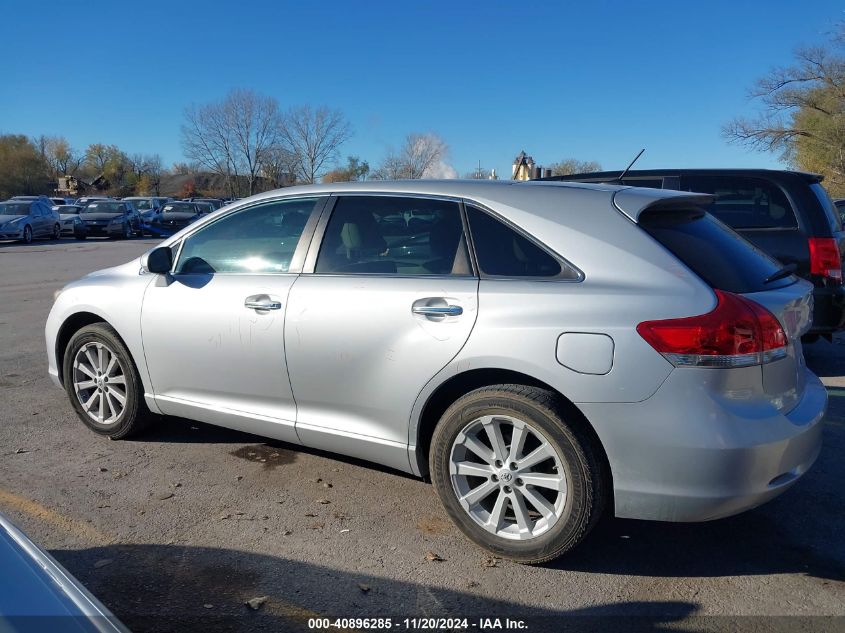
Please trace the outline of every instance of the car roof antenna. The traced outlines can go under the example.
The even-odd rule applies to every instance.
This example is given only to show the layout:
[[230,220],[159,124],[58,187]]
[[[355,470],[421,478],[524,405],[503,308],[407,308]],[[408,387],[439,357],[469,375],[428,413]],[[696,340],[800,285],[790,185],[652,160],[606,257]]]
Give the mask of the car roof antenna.
[[621,173],[615,180],[621,183],[622,179],[628,172],[631,168],[637,161],[644,152],[646,148],[640,149],[640,151],[631,162]]

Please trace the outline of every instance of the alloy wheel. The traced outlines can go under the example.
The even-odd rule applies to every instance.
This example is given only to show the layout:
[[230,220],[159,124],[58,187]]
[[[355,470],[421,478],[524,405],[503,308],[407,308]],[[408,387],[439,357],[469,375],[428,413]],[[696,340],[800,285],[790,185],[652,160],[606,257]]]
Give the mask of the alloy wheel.
[[74,392],[83,409],[90,419],[101,425],[110,425],[116,423],[126,407],[126,377],[123,365],[113,351],[101,342],[88,342],[77,351],[74,359],[72,380]]
[[456,437],[451,448],[449,469],[452,486],[461,507],[481,527],[498,537],[515,540],[525,540],[537,537],[551,529],[563,515],[566,503],[568,487],[566,474],[560,454],[542,432],[525,421],[506,415],[486,415],[471,421]]

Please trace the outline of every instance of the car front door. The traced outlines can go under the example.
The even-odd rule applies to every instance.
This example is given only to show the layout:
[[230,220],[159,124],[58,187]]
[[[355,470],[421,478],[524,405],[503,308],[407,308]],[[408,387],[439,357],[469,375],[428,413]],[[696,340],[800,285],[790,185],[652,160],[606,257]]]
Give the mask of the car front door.
[[41,204],[36,201],[30,205],[30,215],[33,237],[43,237],[47,235],[46,227],[48,218],[46,216]]
[[285,358],[284,322],[288,293],[302,265],[313,225],[327,197],[306,197],[263,202],[231,212],[191,233],[183,240],[171,274],[158,276],[147,288],[142,309],[141,322],[144,350],[156,401],[162,412],[295,442],[296,407],[291,390]]
[[456,355],[468,338],[477,317],[478,280],[471,267],[460,204],[454,200],[382,195],[340,195],[322,215],[303,272],[292,286],[286,315],[285,341],[293,393],[297,403],[297,434],[304,444],[368,459],[408,471],[409,421],[413,404],[426,383]]

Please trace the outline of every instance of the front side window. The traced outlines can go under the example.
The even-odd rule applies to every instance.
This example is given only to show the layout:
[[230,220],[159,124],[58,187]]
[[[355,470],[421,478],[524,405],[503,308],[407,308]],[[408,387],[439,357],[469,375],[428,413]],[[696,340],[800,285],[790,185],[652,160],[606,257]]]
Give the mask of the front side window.
[[489,276],[515,278],[525,277],[540,278],[556,278],[574,280],[579,278],[578,271],[564,264],[544,249],[515,230],[486,212],[472,205],[467,205],[467,215],[475,249],[478,266],[482,274]]
[[784,192],[775,183],[759,178],[728,176],[686,176],[683,180],[683,190],[715,195],[716,199],[707,210],[723,222],[736,229],[775,228],[796,228],[797,222],[793,210]]
[[176,273],[287,273],[307,221],[320,198],[300,198],[292,200],[274,201],[245,209],[226,216],[204,227],[186,239],[176,266]]
[[428,275],[471,275],[471,267],[458,202],[423,198],[380,196],[346,196],[338,199],[325,231],[315,268],[316,273],[357,274]]

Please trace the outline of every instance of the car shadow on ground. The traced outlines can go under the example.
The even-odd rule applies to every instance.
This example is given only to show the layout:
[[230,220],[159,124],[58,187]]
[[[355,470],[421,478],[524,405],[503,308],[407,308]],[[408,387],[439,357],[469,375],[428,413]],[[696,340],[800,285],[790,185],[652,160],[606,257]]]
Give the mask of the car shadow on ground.
[[[157,545],[118,545],[80,550],[61,550],[50,552],[133,631],[308,631],[311,617],[372,618],[443,617],[479,619],[492,618],[504,618],[528,618],[528,631],[631,631],[666,630],[661,627],[671,622],[673,631],[698,630],[685,628],[682,620],[696,613],[698,604],[686,601],[622,601],[573,610],[542,609],[480,595],[482,590],[462,591],[344,571],[279,557],[216,548]],[[265,602],[254,610],[245,604],[248,600],[267,596]]]
[[[784,495],[758,508],[733,517],[704,523],[668,523],[607,518],[601,521],[584,543],[568,555],[544,566],[550,570],[651,577],[716,577],[796,573],[827,580],[845,581],[845,541],[840,536],[845,530],[845,520],[841,509],[845,506],[845,461],[841,457],[845,452],[845,398],[831,398],[822,451],[812,470]],[[369,462],[177,418],[165,418],[163,422],[139,439],[145,441],[219,443],[237,445],[229,454],[253,462],[264,462],[268,466],[293,463],[303,453],[408,478],[413,476]],[[453,527],[455,538],[465,538]]]

